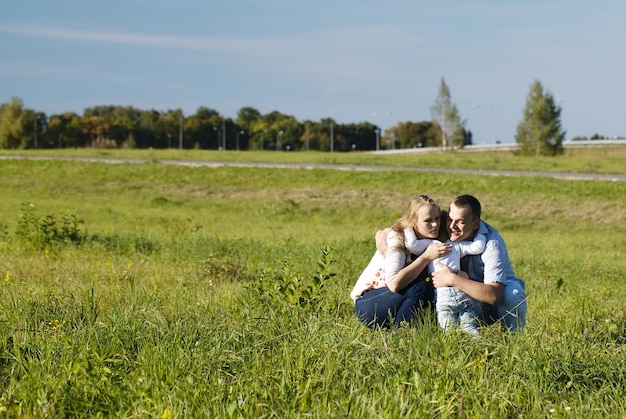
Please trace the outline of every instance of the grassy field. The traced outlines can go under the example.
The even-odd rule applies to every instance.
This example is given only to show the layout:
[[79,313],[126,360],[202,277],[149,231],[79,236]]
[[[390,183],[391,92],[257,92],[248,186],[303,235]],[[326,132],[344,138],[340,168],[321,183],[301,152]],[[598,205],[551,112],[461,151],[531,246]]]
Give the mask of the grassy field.
[[183,150],[172,149],[166,150],[109,150],[87,149],[39,150],[2,150],[1,155],[85,157],[144,159],[153,161],[166,160],[189,160],[222,161],[226,162],[241,161],[279,163],[344,164],[359,165],[452,168],[494,170],[526,170],[556,172],[613,174],[626,174],[626,146],[622,145],[596,147],[574,147],[566,148],[564,156],[557,158],[539,156],[527,157],[520,157],[509,151],[467,151],[395,154],[376,154],[365,152],[337,153],[318,152],[280,153],[269,151],[251,151],[239,152],[235,151]]
[[[143,164],[112,164],[71,161],[0,160],[0,416],[215,417],[626,417],[626,258],[626,182],[422,173],[285,169],[184,167],[158,163],[160,159],[277,161],[580,172],[624,174],[625,147],[568,150],[568,156],[555,159],[519,158],[507,153],[448,153],[394,157],[361,154],[192,152],[74,151],[70,154],[149,159]],[[483,330],[484,337],[477,342],[460,333],[442,334],[430,318],[418,327],[376,332],[359,325],[348,292],[374,251],[373,234],[400,216],[411,195],[428,192],[445,206],[459,193],[474,193],[483,203],[484,219],[500,230],[506,240],[516,273],[526,281],[530,309],[526,331],[513,337],[494,326]]]

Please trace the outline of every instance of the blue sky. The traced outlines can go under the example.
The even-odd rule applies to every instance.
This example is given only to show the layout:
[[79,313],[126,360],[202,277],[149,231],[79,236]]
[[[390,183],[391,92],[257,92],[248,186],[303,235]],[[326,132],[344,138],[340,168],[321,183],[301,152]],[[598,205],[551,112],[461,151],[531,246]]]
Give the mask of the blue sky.
[[451,94],[476,143],[513,142],[531,84],[537,79],[559,100],[563,109],[562,120],[567,136],[626,135],[624,108],[626,89],[624,80],[626,33],[626,2],[615,0],[592,2],[586,0],[505,2],[452,0],[443,2],[415,0],[317,0],[313,1],[275,0],[110,0],[106,2],[86,0],[19,0],[4,4],[0,19],[0,103],[8,103],[13,95],[22,98],[25,107],[50,114],[71,111],[81,114],[85,108],[100,105],[124,105],[146,110],[182,109],[190,115],[203,105],[233,119],[241,107],[252,106],[264,114],[276,110],[305,121],[331,117],[340,123],[369,121],[385,128],[401,121],[428,121],[442,76],[450,88]]

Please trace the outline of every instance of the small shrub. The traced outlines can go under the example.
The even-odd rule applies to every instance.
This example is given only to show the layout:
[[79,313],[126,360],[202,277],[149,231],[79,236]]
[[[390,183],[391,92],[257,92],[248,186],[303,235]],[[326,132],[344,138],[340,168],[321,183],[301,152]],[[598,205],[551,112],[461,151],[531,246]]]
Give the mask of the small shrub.
[[239,281],[241,278],[243,269],[243,265],[241,256],[231,257],[227,258],[221,257],[215,254],[211,254],[203,261],[202,276],[211,281],[224,281],[228,282],[233,281]]
[[59,217],[53,214],[49,214],[43,217],[36,214],[34,205],[30,203],[22,204],[22,209],[17,221],[16,236],[20,239],[38,249],[44,249],[58,243],[80,243],[84,238],[79,226],[82,222],[76,215],[70,214],[63,214]]
[[163,245],[158,241],[143,234],[114,233],[110,234],[106,234],[96,233],[88,237],[89,242],[101,245],[108,251],[118,254],[128,254],[134,252],[145,255],[151,255],[160,251]]
[[0,241],[7,241],[9,237],[8,225],[5,223],[0,223]]
[[318,270],[311,278],[307,278],[298,273],[293,271],[293,267],[289,263],[285,262],[280,274],[274,275],[264,270],[255,281],[248,282],[245,286],[250,295],[252,300],[260,301],[265,305],[269,305],[278,312],[291,311],[295,305],[307,311],[315,311],[321,309],[326,296],[325,291],[325,286],[328,280],[334,277],[335,273],[331,272],[331,266],[335,261],[332,257],[331,250],[327,247],[320,249],[322,256],[317,262]]

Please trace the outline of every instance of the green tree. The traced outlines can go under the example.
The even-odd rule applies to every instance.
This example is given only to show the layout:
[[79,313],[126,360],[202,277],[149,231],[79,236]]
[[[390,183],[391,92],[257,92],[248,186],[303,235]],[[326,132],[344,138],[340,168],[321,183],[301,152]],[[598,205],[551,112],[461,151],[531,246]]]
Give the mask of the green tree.
[[282,120],[278,129],[284,133],[280,137],[279,146],[282,151],[292,151],[299,150],[301,147],[300,139],[304,130],[303,125],[298,122],[295,117],[289,115],[286,119]]
[[178,109],[176,110],[169,110],[166,112],[160,112],[155,124],[155,128],[159,144],[166,148],[179,148],[179,136],[181,133],[180,125],[182,110]]
[[440,138],[441,134],[439,125],[431,121],[424,121],[415,123],[410,121],[399,123],[386,131],[385,135],[390,136],[393,132],[400,148],[436,147],[440,144]]
[[273,111],[264,115],[257,119],[252,132],[252,136],[253,148],[261,149],[261,132],[263,140],[263,149],[268,150],[285,150],[288,145],[292,151],[296,149],[302,132],[304,129],[293,116],[284,114],[277,111]]
[[218,112],[213,109],[202,106],[197,109],[195,114],[186,118],[184,126],[185,128],[185,142],[191,146],[202,149],[216,149],[219,147],[217,139],[217,129],[219,129],[219,120],[220,116]]
[[327,124],[320,122],[316,122],[309,120],[305,120],[303,123],[303,130],[300,139],[301,149],[306,150],[322,150],[322,144],[325,144],[324,147],[328,147],[329,143],[329,129]]
[[555,102],[553,95],[549,91],[545,90],[537,79],[531,86],[529,94],[527,97],[523,120],[518,124],[517,129],[516,141],[520,148],[521,155],[538,155],[555,156],[563,153],[563,141],[565,137],[565,133],[562,129],[560,120],[561,108]]
[[56,114],[50,116],[45,135],[47,147],[57,147],[62,148],[71,147],[86,146],[87,138],[82,132],[82,124],[80,116],[72,112],[66,112],[60,115]]
[[338,127],[338,132],[340,141],[336,144],[335,150],[340,151],[350,151],[375,150],[376,146],[376,133],[377,127],[367,121],[355,124],[340,124]]
[[[154,110],[148,111],[140,111],[139,117],[135,124],[132,136],[133,136],[137,147],[142,148],[147,148],[151,147],[156,148],[162,147],[162,145],[159,141],[156,128],[160,115],[158,111]],[[130,138],[126,140],[129,142]]]
[[256,109],[252,107],[242,107],[238,112],[237,116],[236,123],[239,127],[249,133],[253,131],[257,122],[261,117],[261,113]]
[[442,78],[440,84],[438,95],[433,106],[431,108],[431,114],[433,121],[440,127],[441,137],[441,145],[444,149],[450,146],[455,146],[460,147],[464,144],[465,138],[465,131],[464,126],[465,122],[461,120],[457,106],[452,102],[449,88],[445,82],[444,78]]
[[13,97],[9,103],[0,106],[0,148],[9,149],[22,149],[31,148],[35,143],[34,137],[36,130],[38,114],[37,116],[34,111],[28,109],[24,109],[22,100],[18,97]]
[[139,122],[142,113],[143,112],[131,106],[126,107],[122,106],[111,106],[110,109],[111,114],[109,118],[110,125],[110,129],[109,133],[111,138],[114,139],[117,146],[123,146],[127,148],[134,148],[137,146],[143,147],[148,145],[144,143],[143,136],[138,132]]

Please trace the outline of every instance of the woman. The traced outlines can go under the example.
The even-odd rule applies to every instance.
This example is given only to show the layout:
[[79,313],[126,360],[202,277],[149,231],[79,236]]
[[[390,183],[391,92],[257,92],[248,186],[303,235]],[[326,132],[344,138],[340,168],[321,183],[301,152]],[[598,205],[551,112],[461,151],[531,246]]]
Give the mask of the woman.
[[441,223],[441,214],[440,207],[434,199],[426,195],[419,195],[411,200],[405,213],[393,226],[387,235],[386,242],[386,256],[377,250],[371,261],[359,278],[350,295],[355,301],[355,311],[360,320],[369,327],[388,327],[392,318],[398,326],[404,321],[408,322],[422,310],[432,308],[433,297],[434,293],[432,283],[425,281],[427,273],[425,269],[430,262],[450,252],[450,245],[443,243],[432,243],[423,254],[413,260],[405,246],[404,229],[412,228],[418,238],[439,238]]

